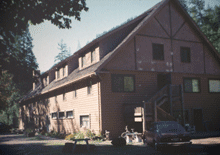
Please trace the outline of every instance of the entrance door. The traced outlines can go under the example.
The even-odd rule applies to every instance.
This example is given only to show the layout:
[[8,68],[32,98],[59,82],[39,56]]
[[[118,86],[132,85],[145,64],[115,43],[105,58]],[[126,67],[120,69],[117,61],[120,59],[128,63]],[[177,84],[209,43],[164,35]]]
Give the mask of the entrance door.
[[159,90],[165,86],[167,84],[171,84],[171,74],[157,74],[157,86],[158,90]]
[[193,109],[194,123],[196,130],[197,131],[204,131],[203,120],[203,118],[202,109]]

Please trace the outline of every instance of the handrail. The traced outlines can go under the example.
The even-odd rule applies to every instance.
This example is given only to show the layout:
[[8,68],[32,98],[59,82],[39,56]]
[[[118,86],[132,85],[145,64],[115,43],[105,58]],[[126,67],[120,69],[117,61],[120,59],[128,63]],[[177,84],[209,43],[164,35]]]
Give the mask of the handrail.
[[162,115],[168,120],[170,120],[175,121],[176,119],[165,111],[161,108],[159,106],[155,106],[157,107],[157,114],[158,112]]
[[164,93],[163,94],[165,94],[166,91],[167,93],[167,90],[168,84],[166,85],[162,88],[154,95],[146,102],[152,102],[157,99],[154,98],[158,98],[156,97],[160,95],[158,94],[161,94],[163,91]]

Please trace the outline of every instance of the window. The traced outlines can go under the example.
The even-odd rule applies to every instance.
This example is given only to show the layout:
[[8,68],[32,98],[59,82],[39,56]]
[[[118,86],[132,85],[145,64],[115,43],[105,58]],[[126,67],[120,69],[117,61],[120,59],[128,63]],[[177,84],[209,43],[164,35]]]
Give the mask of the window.
[[90,128],[90,120],[89,115],[83,115],[85,116],[80,116],[80,127],[84,127],[88,129]]
[[57,70],[57,79],[61,78],[60,77],[60,72],[61,71]]
[[65,118],[65,113],[63,112],[59,112],[59,119]]
[[94,62],[96,57],[95,54],[95,50],[92,50],[91,53],[91,63],[93,63]]
[[61,69],[63,69],[63,77],[64,77],[66,73],[65,66]]
[[73,97],[76,98],[77,96],[77,90],[73,90]]
[[191,60],[190,55],[190,48],[186,47],[180,47],[180,52],[181,62],[188,62],[188,64]]
[[92,81],[90,81],[87,87],[87,94],[91,94],[92,90]]
[[63,101],[66,101],[66,93],[63,93]]
[[57,112],[55,112],[50,115],[52,115],[52,119],[56,119],[57,117]]
[[74,118],[73,115],[73,111],[67,111],[66,114],[66,118]]
[[187,93],[196,93],[200,92],[199,80],[198,79],[190,78],[185,78],[184,81],[184,91]]
[[116,74],[112,74],[112,91],[115,92],[134,92],[134,75],[128,75]]
[[86,64],[86,56],[84,55],[82,56],[81,67],[84,67]]
[[164,45],[162,44],[157,44],[153,43],[152,45],[153,53],[153,59],[156,60],[164,60]]
[[57,96],[55,96],[55,103],[59,102],[57,100]]
[[220,80],[215,79],[217,80],[212,79],[214,80],[209,80],[209,92],[212,93],[220,93]]

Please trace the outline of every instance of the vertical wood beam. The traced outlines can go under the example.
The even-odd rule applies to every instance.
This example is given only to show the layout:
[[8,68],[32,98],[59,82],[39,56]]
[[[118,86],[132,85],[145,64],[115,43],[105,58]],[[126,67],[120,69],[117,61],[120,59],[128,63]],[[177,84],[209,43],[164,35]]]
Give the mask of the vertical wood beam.
[[170,27],[170,32],[171,46],[171,51],[172,65],[172,72],[174,72],[174,67],[173,54],[174,54],[173,49],[173,38],[172,29],[172,25],[171,12],[171,6],[169,1],[169,13]]
[[135,66],[135,70],[137,70],[137,66],[136,53],[137,52],[136,47],[136,37],[134,37],[134,60]]
[[181,105],[181,110],[182,120],[181,124],[182,122],[183,127],[185,127],[185,116],[184,109],[185,111],[184,106],[184,100],[183,91],[183,87],[180,83],[179,88],[180,93]]

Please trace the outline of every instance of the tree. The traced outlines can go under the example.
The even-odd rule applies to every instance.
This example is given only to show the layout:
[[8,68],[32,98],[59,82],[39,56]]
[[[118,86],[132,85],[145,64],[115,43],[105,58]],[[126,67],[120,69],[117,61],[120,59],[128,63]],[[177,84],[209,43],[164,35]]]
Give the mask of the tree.
[[60,43],[58,43],[59,48],[58,46],[58,48],[61,52],[56,56],[54,62],[59,61],[61,61],[65,59],[71,55],[70,53],[71,52],[67,50],[67,47],[65,43],[63,43],[63,39],[62,38]]
[[[32,0],[28,1],[22,0],[1,0],[0,5],[0,12],[1,16],[0,21],[0,46],[1,52],[6,52],[8,48],[14,49],[13,45],[15,42],[15,35],[22,35],[26,29],[28,23],[34,24],[34,25],[42,23],[45,20],[51,21],[51,23],[61,28],[71,28],[71,21],[70,17],[75,17],[75,19],[80,21],[80,14],[82,10],[86,11],[89,9],[86,6],[85,0],[46,0],[48,1],[42,0]],[[1,56],[5,57],[5,54],[1,54]]]
[[185,0],[180,0],[180,1],[183,6],[187,6],[186,9],[189,14],[192,18],[197,24],[201,30],[206,36],[209,40],[214,46],[219,53],[220,53],[220,6],[216,6],[213,8],[209,7],[205,8],[205,1],[203,0],[189,0],[188,2]]

